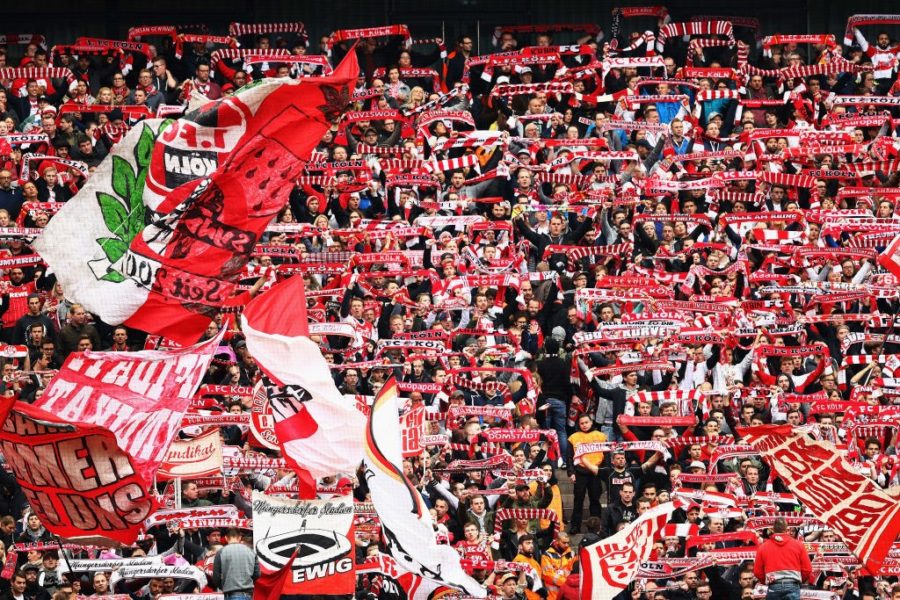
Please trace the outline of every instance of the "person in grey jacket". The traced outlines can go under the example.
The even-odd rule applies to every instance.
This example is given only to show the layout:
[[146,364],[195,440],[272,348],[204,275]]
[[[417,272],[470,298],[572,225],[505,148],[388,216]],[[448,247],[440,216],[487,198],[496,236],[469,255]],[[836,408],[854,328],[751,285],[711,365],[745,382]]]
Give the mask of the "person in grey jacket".
[[249,600],[253,597],[254,582],[260,575],[259,565],[254,551],[243,542],[243,535],[238,529],[229,529],[226,534],[227,545],[215,555],[212,581],[224,594],[226,600]]

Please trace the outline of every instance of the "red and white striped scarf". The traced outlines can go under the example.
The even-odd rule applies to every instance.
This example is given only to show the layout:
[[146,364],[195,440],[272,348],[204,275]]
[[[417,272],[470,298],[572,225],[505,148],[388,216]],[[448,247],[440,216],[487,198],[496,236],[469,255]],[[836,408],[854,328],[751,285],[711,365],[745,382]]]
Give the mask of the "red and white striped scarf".
[[665,44],[668,38],[679,36],[716,35],[724,35],[728,37],[729,43],[733,45],[735,42],[733,31],[732,22],[725,20],[712,20],[708,21],[702,21],[671,23],[660,28],[657,38],[657,51],[660,53],[664,52]]
[[246,35],[261,35],[277,33],[292,33],[297,34],[304,45],[308,45],[308,35],[304,23],[298,21],[296,22],[258,23],[243,23],[233,22],[229,24],[229,34],[236,37]]

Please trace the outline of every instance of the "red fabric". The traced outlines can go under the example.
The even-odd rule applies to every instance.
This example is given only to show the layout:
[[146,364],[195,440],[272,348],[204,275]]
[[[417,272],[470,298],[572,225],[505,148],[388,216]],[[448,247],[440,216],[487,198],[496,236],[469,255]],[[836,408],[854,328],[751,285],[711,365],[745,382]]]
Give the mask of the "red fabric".
[[[209,218],[200,209],[213,210],[221,224],[240,229],[247,237],[256,239],[288,200],[291,187],[277,185],[251,195],[249,191],[287,177],[306,159],[325,130],[332,110],[343,111],[342,93],[356,77],[358,66],[354,53],[350,53],[331,77],[310,80],[310,85],[283,86],[269,95],[248,122],[246,131],[227,159],[204,184],[206,189],[198,192],[197,209],[178,226],[186,230],[207,225]],[[132,243],[134,252],[163,264],[167,268],[158,270],[151,291],[143,305],[125,321],[127,325],[184,343],[198,339],[209,322],[211,309],[222,305],[239,278],[241,264],[249,260],[252,248],[233,246],[222,248],[196,241],[168,244],[161,255],[138,236]],[[203,291],[210,282],[218,284],[203,296],[200,307],[178,299],[179,289],[200,287]],[[170,194],[164,202],[178,204],[197,189],[198,180],[194,185],[183,185]],[[215,206],[217,193],[224,199],[222,206]],[[292,114],[309,115],[297,122]],[[281,151],[260,152],[263,146]],[[176,250],[182,250],[176,259]]]
[[[291,277],[275,286],[266,293],[259,296],[247,305],[243,313],[249,324],[258,331],[289,337],[309,337],[308,318],[307,319],[304,286],[302,277]],[[283,318],[286,311],[290,312],[292,319]]]
[[574,573],[569,575],[565,583],[560,587],[558,599],[563,600],[580,600],[579,589],[580,591],[581,574]]
[[17,286],[11,285],[2,291],[8,296],[8,307],[6,311],[3,315],[2,322],[4,328],[14,327],[18,319],[25,315],[28,311],[28,296],[36,291],[35,282],[29,282]]
[[782,533],[776,533],[763,544],[757,551],[754,567],[754,574],[760,582],[765,582],[767,573],[787,570],[798,571],[801,575],[802,582],[815,583],[815,578],[812,577],[812,568],[807,551],[802,543],[786,534]]
[[284,567],[278,571],[271,573],[260,573],[260,575],[254,583],[254,589],[253,600],[280,600],[282,591],[286,586],[289,580],[295,558],[300,549],[299,545]]

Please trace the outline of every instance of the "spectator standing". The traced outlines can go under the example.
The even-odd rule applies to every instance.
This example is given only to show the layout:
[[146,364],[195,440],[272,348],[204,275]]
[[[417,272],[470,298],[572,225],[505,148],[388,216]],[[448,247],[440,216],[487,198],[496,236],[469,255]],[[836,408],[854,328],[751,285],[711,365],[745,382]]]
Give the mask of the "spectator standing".
[[226,534],[227,545],[215,555],[213,573],[213,580],[224,593],[226,600],[249,600],[253,597],[254,582],[259,576],[259,567],[255,552],[244,543],[242,533],[235,529],[229,529]]
[[773,526],[773,535],[757,550],[754,568],[754,575],[768,586],[766,600],[800,600],[800,585],[805,581],[812,583],[812,566],[806,550],[803,544],[789,535],[786,520],[780,517],[775,519]]

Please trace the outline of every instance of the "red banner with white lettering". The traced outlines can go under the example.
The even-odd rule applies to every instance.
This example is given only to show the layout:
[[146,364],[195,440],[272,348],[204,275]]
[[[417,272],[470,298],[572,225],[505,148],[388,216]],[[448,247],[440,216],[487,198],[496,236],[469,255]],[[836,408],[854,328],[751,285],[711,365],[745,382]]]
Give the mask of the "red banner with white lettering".
[[404,458],[419,456],[422,454],[422,448],[421,439],[423,433],[425,406],[416,406],[401,416],[402,454]]
[[876,483],[856,471],[853,467],[830,443],[814,440],[804,433],[794,431],[790,425],[753,427],[739,430],[745,441],[756,449],[801,503],[819,519],[835,530],[841,539],[872,573],[878,572],[893,543],[900,534],[900,503],[878,487]]
[[50,532],[66,538],[106,537],[128,545],[136,539],[142,523],[156,506],[148,490],[210,362],[221,335],[202,344],[170,352],[148,351],[133,353],[90,352],[72,354],[41,397],[33,406],[16,402],[0,433],[0,446],[30,504]]

